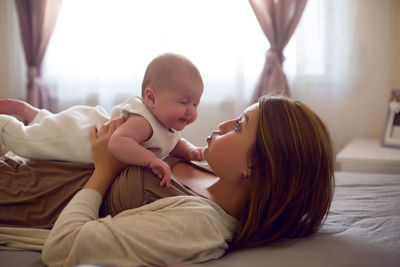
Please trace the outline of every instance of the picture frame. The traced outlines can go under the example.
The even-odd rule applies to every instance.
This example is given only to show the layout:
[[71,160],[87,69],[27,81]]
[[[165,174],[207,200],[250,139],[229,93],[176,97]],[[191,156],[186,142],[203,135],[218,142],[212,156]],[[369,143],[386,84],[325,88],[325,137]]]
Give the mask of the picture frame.
[[387,147],[400,148],[400,89],[393,89],[389,100],[387,113],[384,128],[381,139],[381,145]]

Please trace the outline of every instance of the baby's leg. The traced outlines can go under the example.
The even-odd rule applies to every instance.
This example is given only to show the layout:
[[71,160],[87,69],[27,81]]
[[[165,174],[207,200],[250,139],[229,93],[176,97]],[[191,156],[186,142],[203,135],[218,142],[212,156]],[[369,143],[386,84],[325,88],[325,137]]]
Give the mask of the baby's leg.
[[71,123],[62,124],[57,122],[57,114],[44,117],[40,122],[30,125],[26,125],[12,116],[0,114],[0,144],[4,145],[9,150],[20,156],[25,158],[45,160],[59,160],[83,162],[90,162],[92,159],[88,130],[83,129],[81,133],[74,131],[75,126]]
[[75,106],[56,114],[51,114],[48,110],[42,109],[33,120],[30,125],[26,126],[20,121],[13,117],[8,115],[0,115],[0,143],[4,145],[16,154],[25,158],[51,160],[59,160],[81,162],[92,162],[92,154],[89,137],[89,133],[95,125],[102,125],[109,119],[105,110],[97,107],[79,106]]
[[25,124],[29,124],[32,121],[39,111],[40,110],[23,101],[21,101],[13,99],[0,99],[0,114],[5,114],[19,117],[23,120]]

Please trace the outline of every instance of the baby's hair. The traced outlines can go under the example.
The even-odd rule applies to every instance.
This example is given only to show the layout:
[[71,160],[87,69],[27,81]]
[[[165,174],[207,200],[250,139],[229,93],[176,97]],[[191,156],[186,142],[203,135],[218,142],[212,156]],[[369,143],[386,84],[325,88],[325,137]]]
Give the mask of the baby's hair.
[[191,75],[193,79],[198,80],[203,84],[202,78],[200,73],[196,66],[188,59],[184,56],[172,53],[165,53],[158,56],[151,61],[148,65],[145,72],[142,84],[142,98],[145,90],[148,86],[155,90],[159,90],[160,88],[169,87],[173,73],[179,68],[185,71],[189,75]]

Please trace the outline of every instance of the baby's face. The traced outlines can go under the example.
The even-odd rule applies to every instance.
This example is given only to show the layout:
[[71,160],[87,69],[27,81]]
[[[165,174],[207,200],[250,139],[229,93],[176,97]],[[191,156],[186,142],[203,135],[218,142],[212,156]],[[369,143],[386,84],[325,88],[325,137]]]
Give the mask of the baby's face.
[[168,129],[174,129],[178,131],[183,130],[185,126],[190,124],[196,120],[197,116],[197,106],[199,105],[201,96],[203,91],[203,84],[199,79],[183,78],[181,77],[173,81],[170,88],[164,88],[156,93],[154,109],[153,107],[152,111],[156,118]]

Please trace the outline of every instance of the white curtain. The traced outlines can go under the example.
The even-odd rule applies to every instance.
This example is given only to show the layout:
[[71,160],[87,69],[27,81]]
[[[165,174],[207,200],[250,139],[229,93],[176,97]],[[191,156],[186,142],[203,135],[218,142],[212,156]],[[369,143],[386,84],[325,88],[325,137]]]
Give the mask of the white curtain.
[[264,50],[268,45],[258,25],[250,6],[247,1],[216,0],[142,0],[138,1],[124,0],[65,0],[46,57],[44,75],[52,90],[52,96],[56,100],[54,108],[57,111],[75,103],[90,104],[99,104],[109,108],[130,95],[140,94],[140,86],[146,65],[154,57],[163,52],[175,52],[185,55],[197,65],[203,76],[205,87],[202,103],[243,100],[249,98],[256,79],[262,66]]
[[[247,0],[137,0],[64,0],[64,4],[47,51],[44,76],[51,89],[53,97],[57,99],[55,109],[59,110],[73,104],[100,104],[108,108],[130,95],[140,93],[140,84],[146,64],[157,54],[168,51],[180,53],[188,57],[199,67],[205,82],[205,89],[199,109],[199,116],[197,121],[185,129],[183,135],[198,145],[204,145],[206,136],[217,126],[218,122],[235,117],[248,103],[256,82],[262,70],[268,43]],[[400,11],[396,0],[309,0],[294,35],[284,51],[284,70],[287,75],[292,96],[300,99],[317,112],[327,124],[333,136],[336,150],[355,137],[367,137],[378,138],[382,130],[391,85],[389,81],[396,81],[391,70],[395,64],[390,40],[396,13],[395,8]]]
[[[285,68],[289,75],[293,87],[297,86],[296,82],[306,79],[318,84],[322,80],[327,84],[334,84],[338,85],[351,81],[356,73],[359,73],[359,68],[355,67],[350,60],[355,57],[354,53],[359,48],[360,34],[366,34],[360,31],[363,27],[357,27],[356,20],[361,11],[361,6],[368,5],[368,2],[374,2],[378,4],[380,0],[336,0],[332,1],[326,0],[309,0],[293,39],[289,44],[288,48],[285,52],[286,59],[285,64]],[[338,94],[343,93],[343,88],[337,87],[335,90],[339,89]]]
[[394,66],[399,66],[398,45],[393,44],[393,39],[398,32],[398,24],[399,5],[397,0],[309,0],[307,4],[293,39],[289,44],[285,52],[286,61],[284,67],[288,78],[292,96],[300,99],[316,111],[326,123],[333,137],[335,146],[337,151],[354,138],[368,138],[379,139],[382,132],[385,118],[390,90],[399,84],[395,83],[398,72],[394,72]]

